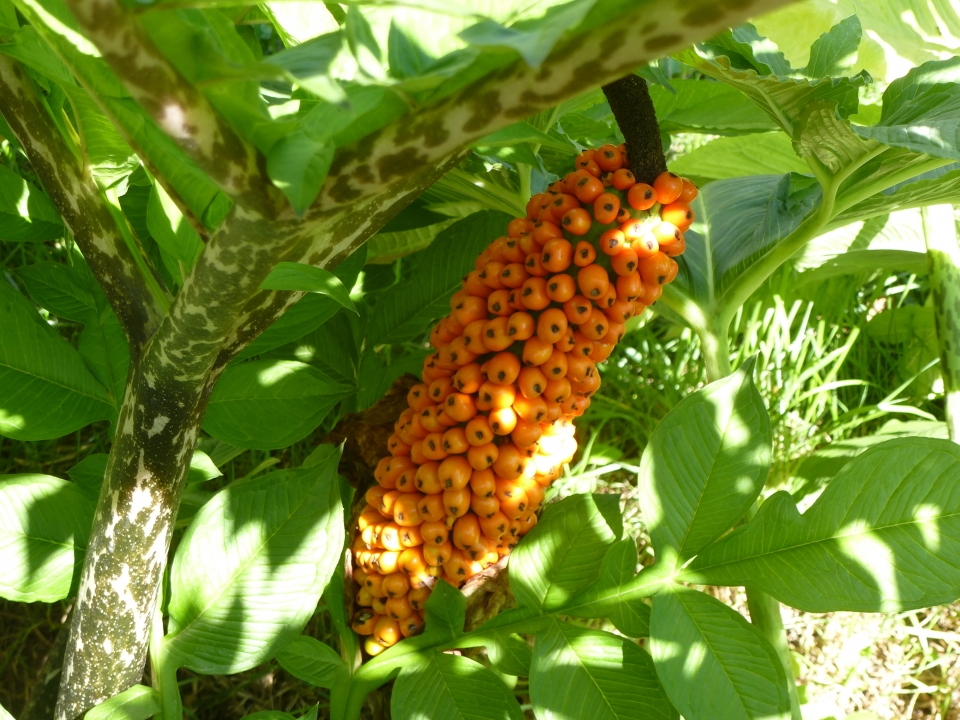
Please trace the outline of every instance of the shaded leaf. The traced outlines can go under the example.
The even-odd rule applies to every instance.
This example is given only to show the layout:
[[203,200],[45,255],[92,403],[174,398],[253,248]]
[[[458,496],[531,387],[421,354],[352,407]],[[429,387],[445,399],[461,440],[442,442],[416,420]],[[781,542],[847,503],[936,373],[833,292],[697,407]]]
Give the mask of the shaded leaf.
[[643,718],[674,719],[680,717],[667,698],[651,657],[634,643],[611,634],[574,626],[554,620],[550,621],[545,631],[537,633],[530,675],[530,697],[537,717],[564,718],[592,718],[598,720],[613,720]]
[[754,175],[781,174],[791,172],[804,174],[810,172],[807,166],[796,154],[790,139],[785,134],[778,132],[718,138],[675,159],[670,165],[671,171],[703,184],[714,180]]
[[229,366],[214,389],[202,427],[216,438],[244,448],[269,449],[285,447],[305,437],[317,427],[335,405],[354,390],[331,380],[315,367],[296,361],[253,360]]
[[20,440],[33,440],[57,438],[93,422],[111,417],[112,407],[107,392],[87,370],[80,355],[54,331],[45,325],[21,295],[4,283],[0,283],[0,434]]
[[277,660],[284,669],[295,677],[315,687],[332,688],[334,683],[342,681],[348,673],[348,667],[339,655],[329,646],[309,636],[301,636],[296,638],[278,653]]
[[449,312],[449,299],[460,286],[463,277],[472,269],[475,257],[494,239],[500,235],[510,218],[503,213],[488,210],[476,213],[455,223],[440,233],[433,242],[418,258],[411,281],[390,289],[380,298],[367,326],[367,342],[372,346],[388,343],[405,342],[421,334],[431,321]]
[[720,83],[701,80],[671,79],[671,83],[676,93],[671,93],[663,88],[654,85],[649,88],[654,104],[660,129],[666,133],[693,132],[728,135],[770,132],[778,127],[767,115],[736,88]]
[[514,696],[492,672],[473,660],[460,656],[427,650],[418,661],[405,664],[394,686],[391,701],[391,716],[397,720],[418,720],[422,718],[437,720],[521,720],[523,715]]
[[812,45],[808,65],[799,72],[814,79],[849,75],[856,62],[862,35],[862,28],[857,15],[851,15],[820,36]]

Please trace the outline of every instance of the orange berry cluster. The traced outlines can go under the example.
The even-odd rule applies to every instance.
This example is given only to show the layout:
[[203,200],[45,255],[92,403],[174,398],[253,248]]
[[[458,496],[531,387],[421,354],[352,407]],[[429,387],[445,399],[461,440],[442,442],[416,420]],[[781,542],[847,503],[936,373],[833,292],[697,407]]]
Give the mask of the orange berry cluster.
[[694,220],[689,204],[698,194],[692,182],[665,171],[650,185],[638,182],[627,167],[625,147],[607,145],[578,155],[575,170],[529,201],[526,216],[509,222],[507,236],[496,239],[479,257],[451,302],[451,313],[434,327],[429,340],[436,351],[424,361],[423,383],[414,386],[375,474],[377,483],[367,491],[353,544],[354,577],[360,586],[352,629],[366,638],[365,649],[371,656],[422,629],[424,605],[437,578],[458,586],[508,553],[535,524],[545,492],[577,450],[572,421],[586,410],[601,381],[595,364],[606,359],[624,333],[625,323],[659,298],[663,285],[673,280],[679,268],[673,258],[685,250],[683,233]]

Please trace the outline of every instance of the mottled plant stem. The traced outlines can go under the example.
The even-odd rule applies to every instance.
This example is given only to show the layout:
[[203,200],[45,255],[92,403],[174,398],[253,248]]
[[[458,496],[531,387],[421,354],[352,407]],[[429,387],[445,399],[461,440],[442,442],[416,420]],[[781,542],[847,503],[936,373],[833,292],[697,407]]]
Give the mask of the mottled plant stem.
[[638,181],[650,184],[667,169],[659,128],[654,106],[645,80],[633,73],[601,87],[624,137],[631,170]]
[[43,185],[102,287],[130,342],[134,356],[158,326],[164,312],[161,302],[148,282],[115,222],[102,192],[62,137],[47,110],[37,89],[17,61],[0,53],[0,110],[17,138]]
[[923,208],[922,213],[931,284],[933,292],[935,318],[941,359],[940,368],[944,384],[945,412],[949,436],[954,442],[960,442],[960,251],[953,205],[938,205]]

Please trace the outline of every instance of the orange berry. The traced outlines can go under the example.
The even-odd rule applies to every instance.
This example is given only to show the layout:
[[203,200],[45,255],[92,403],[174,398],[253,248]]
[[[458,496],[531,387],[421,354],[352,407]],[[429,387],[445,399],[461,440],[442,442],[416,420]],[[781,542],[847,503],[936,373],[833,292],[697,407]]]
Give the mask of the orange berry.
[[566,231],[574,235],[579,236],[585,235],[590,229],[592,222],[589,212],[581,208],[574,208],[567,211],[562,218],[561,224]]
[[562,220],[569,210],[580,207],[580,202],[576,196],[565,194],[559,194],[552,202],[550,208],[554,219],[558,222]]
[[564,304],[563,309],[568,321],[573,324],[579,324],[586,320],[592,307],[591,301],[581,295],[576,295]]
[[513,408],[518,417],[528,422],[541,422],[546,418],[547,410],[545,401],[540,397],[528,397],[521,394],[514,403]]
[[532,337],[525,342],[522,357],[523,362],[527,365],[533,365],[538,366],[546,362],[552,354],[554,348],[552,344],[545,342],[537,337]]
[[529,399],[537,397],[544,391],[547,381],[547,377],[539,367],[527,366],[521,371],[519,376],[518,385],[523,396]]
[[653,186],[658,202],[662,205],[667,205],[676,201],[683,189],[683,183],[681,178],[672,172],[667,171],[660,174],[655,180]]
[[571,243],[563,238],[555,238],[548,241],[544,246],[541,257],[541,261],[543,268],[550,272],[555,273],[564,271],[569,267],[572,261],[573,253],[573,247]]
[[698,196],[698,190],[695,184],[687,178],[681,178],[683,186],[681,193],[677,199],[689,204]]
[[555,302],[563,303],[569,300],[576,292],[576,284],[572,276],[565,274],[559,274],[551,277],[547,280],[546,292],[549,299]]
[[487,417],[481,415],[474,418],[468,422],[465,429],[468,441],[472,446],[481,446],[490,443],[493,439],[493,433]]
[[444,489],[452,488],[459,489],[466,487],[469,482],[472,473],[472,469],[467,459],[461,456],[449,457],[440,464],[438,471],[439,480]]
[[598,171],[595,176],[590,167],[585,169],[579,173],[575,185],[575,192],[577,200],[584,203],[592,203],[598,197],[604,193],[604,188],[603,183],[598,179],[599,173]]
[[638,257],[636,251],[631,247],[623,248],[623,251],[611,259],[611,265],[614,271],[618,275],[628,275],[636,270],[638,263]]
[[[421,517],[425,522],[435,522],[443,519],[445,515],[445,509],[442,502],[442,496],[438,493],[425,495],[420,502],[419,507]],[[423,527],[421,524],[421,534]]]
[[546,293],[546,282],[544,278],[540,277],[531,277],[525,282],[520,291],[520,297],[523,304],[524,308],[535,311],[543,309],[549,305],[550,300]]
[[496,435],[507,435],[511,433],[516,425],[517,416],[512,407],[505,407],[491,411],[489,417],[490,426]]
[[694,221],[694,214],[690,207],[687,203],[678,200],[663,207],[661,211],[661,217],[664,222],[674,225],[681,232],[686,231]]
[[622,250],[626,243],[626,239],[622,230],[614,228],[604,232],[599,239],[599,246],[601,251],[609,256],[615,256]]
[[671,270],[670,259],[663,252],[659,252],[639,262],[639,272],[645,286],[650,285],[663,285],[667,277]]
[[[627,275],[622,275],[617,278],[616,287],[617,296],[627,301],[633,300],[642,295],[644,286],[639,273],[636,271]],[[609,312],[606,316],[610,317]]]
[[[485,444],[476,446],[471,446],[467,452],[467,459],[472,469],[476,471],[484,470],[492,466],[498,456],[498,446],[491,442]],[[493,435],[491,430],[491,439]]]
[[600,297],[606,293],[609,285],[609,278],[605,269],[598,265],[590,265],[579,270],[577,277],[578,286],[582,294],[588,298],[594,299]]
[[655,189],[646,183],[637,183],[630,188],[628,192],[627,202],[634,210],[645,211],[652,207],[657,201],[657,195]]
[[507,385],[511,384],[516,380],[521,368],[521,364],[519,358],[511,352],[501,352],[496,355],[485,364],[486,369],[485,372],[488,381],[503,385]]
[[621,191],[626,191],[636,184],[636,178],[630,170],[625,168],[622,168],[615,171],[612,176],[611,180],[612,186]]
[[513,340],[517,340],[521,341],[529,339],[535,333],[535,322],[532,316],[528,312],[519,311],[514,313],[509,317],[507,335]]
[[612,172],[621,168],[623,164],[623,158],[620,151],[615,145],[604,145],[597,149],[594,158],[595,161],[603,172]]
[[620,209],[620,197],[612,193],[606,192],[598,196],[594,203],[594,216],[597,222],[601,224],[609,224],[615,221]]
[[525,260],[525,255],[521,255],[521,261],[513,262],[507,265],[501,272],[500,278],[503,285],[508,288],[515,288],[520,287],[529,276],[522,261]]
[[574,264],[579,267],[584,267],[593,263],[596,258],[596,251],[593,245],[587,241],[579,241],[575,249],[574,258]]

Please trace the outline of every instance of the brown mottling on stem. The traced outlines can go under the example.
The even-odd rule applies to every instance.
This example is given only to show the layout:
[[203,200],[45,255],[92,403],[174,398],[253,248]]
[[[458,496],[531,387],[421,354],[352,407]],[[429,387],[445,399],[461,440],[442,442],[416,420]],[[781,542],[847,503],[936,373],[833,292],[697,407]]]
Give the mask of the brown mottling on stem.
[[627,35],[626,30],[621,27],[616,29],[603,39],[600,46],[602,55],[607,56],[612,55],[622,47],[626,41]]
[[339,203],[347,203],[358,198],[362,193],[352,185],[348,176],[342,175],[338,177],[336,182],[330,190],[330,196]]
[[479,131],[488,126],[491,122],[503,109],[500,99],[501,94],[499,90],[489,89],[472,98],[468,99],[466,103],[472,111],[472,115],[462,127],[464,133],[473,133]]
[[367,163],[360,165],[353,171],[353,177],[358,181],[362,183],[372,183],[376,181],[375,176],[370,167]]
[[644,47],[651,51],[658,51],[678,45],[683,39],[682,35],[674,33],[669,33],[653,37],[645,41]]
[[417,170],[427,163],[427,156],[414,147],[407,147],[395,153],[381,157],[377,161],[377,168],[381,182],[385,183],[396,177],[401,177],[413,170]]
[[640,34],[645,35],[651,33],[659,27],[659,23],[656,21],[651,21],[644,24],[640,29]]
[[692,10],[681,17],[681,24],[690,27],[699,27],[714,24],[720,21],[725,14],[723,8],[713,4],[709,4]]

